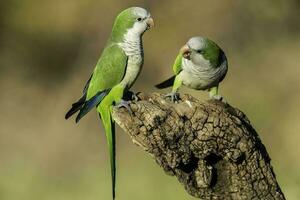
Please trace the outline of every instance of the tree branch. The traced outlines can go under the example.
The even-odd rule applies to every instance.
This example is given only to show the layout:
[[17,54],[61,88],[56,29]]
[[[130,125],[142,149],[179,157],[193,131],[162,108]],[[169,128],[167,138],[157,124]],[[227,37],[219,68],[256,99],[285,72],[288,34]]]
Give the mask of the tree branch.
[[131,137],[134,143],[140,146],[146,151],[153,156],[159,166],[161,166],[167,174],[175,176],[184,186],[186,190],[190,195],[203,199],[285,199],[285,198],[277,182],[271,165],[269,156],[257,133],[252,127],[247,117],[239,110],[219,101],[210,100],[205,102],[201,102],[189,95],[181,95],[182,100],[176,104],[164,99],[161,94],[155,93],[149,95],[143,94],[139,95],[140,101],[130,103],[133,112],[132,116],[125,108],[114,108],[113,112],[113,116],[115,120]]

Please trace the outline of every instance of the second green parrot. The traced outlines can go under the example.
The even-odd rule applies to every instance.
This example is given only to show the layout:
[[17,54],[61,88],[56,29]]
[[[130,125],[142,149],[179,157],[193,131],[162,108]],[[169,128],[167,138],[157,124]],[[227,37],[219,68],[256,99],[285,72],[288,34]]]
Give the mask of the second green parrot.
[[218,93],[218,89],[219,83],[223,80],[226,75],[228,68],[228,63],[225,54],[221,48],[215,43],[209,39],[198,36],[197,37],[193,37],[181,48],[179,53],[177,56],[173,66],[173,71],[175,75],[160,84],[156,85],[157,88],[161,89],[173,86],[172,92],[166,96],[171,96],[172,101],[177,101],[179,97],[177,92],[180,86],[184,85],[190,88],[198,90],[209,90],[210,97],[221,100],[222,98]]
[[134,83],[140,73],[144,58],[143,57],[143,48],[142,37],[145,31],[153,27],[154,23],[148,11],[142,8],[136,7],[132,7],[123,11],[116,17],[110,37],[94,70],[90,78],[87,82],[84,88],[82,97],[77,102],[73,104],[71,109],[67,113],[65,117],[67,119],[74,114],[79,111],[79,112],[76,118],[76,123],[93,108],[96,107],[103,123],[109,148],[111,168],[112,184],[112,190],[113,200],[115,197],[115,182],[116,178],[115,174],[116,170],[115,161],[115,124],[111,114],[112,106],[123,106],[129,109],[128,102],[122,99],[125,92],[129,90]]

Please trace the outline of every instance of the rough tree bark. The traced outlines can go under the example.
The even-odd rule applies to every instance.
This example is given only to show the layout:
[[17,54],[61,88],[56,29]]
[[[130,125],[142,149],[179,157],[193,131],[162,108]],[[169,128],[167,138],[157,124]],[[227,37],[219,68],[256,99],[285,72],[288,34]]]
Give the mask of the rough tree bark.
[[173,103],[163,98],[161,94],[154,93],[149,95],[143,94],[139,95],[140,100],[129,104],[133,112],[131,115],[125,108],[113,109],[113,115],[114,119],[131,137],[134,143],[140,146],[146,151],[153,156],[159,166],[161,166],[167,174],[175,176],[182,183],[189,194],[201,199],[285,199],[285,198],[277,182],[271,165],[269,156],[257,133],[252,127],[247,117],[239,110],[219,101],[211,100],[205,102],[201,102],[189,95],[181,95],[181,101],[178,103]]

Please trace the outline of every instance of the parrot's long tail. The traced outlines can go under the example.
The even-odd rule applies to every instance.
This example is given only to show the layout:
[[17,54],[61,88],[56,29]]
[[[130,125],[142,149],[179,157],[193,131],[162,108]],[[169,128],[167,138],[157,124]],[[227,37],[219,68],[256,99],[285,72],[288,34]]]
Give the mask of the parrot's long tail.
[[162,89],[167,88],[172,86],[176,77],[176,75],[175,75],[170,78],[154,86],[157,87],[155,88]]
[[115,124],[111,116],[111,110],[110,112],[111,106],[104,105],[103,107],[101,104],[100,104],[97,109],[100,113],[100,116],[102,120],[104,127],[107,139],[109,150],[110,158],[111,170],[112,188],[112,192],[113,200],[115,199],[115,191],[116,173],[115,150]]

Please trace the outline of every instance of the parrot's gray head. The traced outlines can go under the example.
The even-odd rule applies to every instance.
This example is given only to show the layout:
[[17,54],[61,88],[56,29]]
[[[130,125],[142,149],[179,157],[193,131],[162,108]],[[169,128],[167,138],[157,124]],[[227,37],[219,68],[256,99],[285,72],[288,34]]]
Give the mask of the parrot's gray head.
[[184,58],[187,59],[191,60],[194,64],[199,65],[207,65],[215,67],[219,65],[221,61],[221,59],[223,52],[220,48],[219,46],[209,39],[198,36],[197,37],[193,37],[190,39],[188,41],[181,49],[181,52]]
[[136,34],[141,34],[145,32],[147,30],[153,27],[154,26],[154,22],[150,14],[146,9],[138,7],[134,7],[133,10],[133,14],[135,21],[132,28],[131,29],[132,31],[138,33]]
[[202,37],[198,36],[196,37],[194,37],[190,38],[188,42],[187,43],[187,44],[191,49],[200,51],[205,49],[206,45],[206,39]]
[[129,8],[120,13],[119,18],[118,16],[118,21],[120,21],[120,26],[124,26],[127,30],[126,32],[131,32],[132,35],[139,35],[139,36],[145,32],[147,30],[153,27],[154,26],[154,22],[150,14],[146,9],[138,7],[132,7],[130,8]]
[[124,35],[129,40],[135,39],[140,37],[145,31],[153,27],[154,26],[154,22],[150,14],[146,9],[138,7],[131,7],[121,12],[117,17],[114,24],[112,32],[112,38],[115,40],[119,41],[124,39]]

